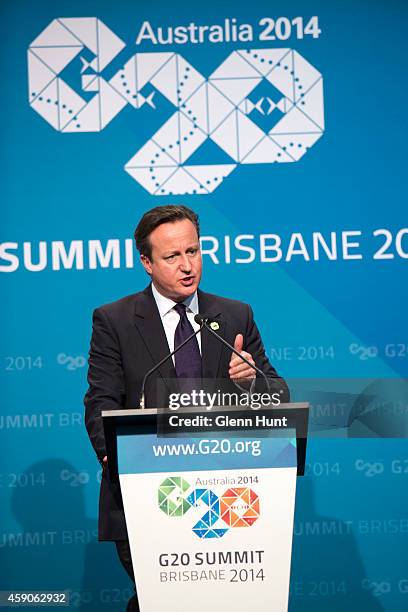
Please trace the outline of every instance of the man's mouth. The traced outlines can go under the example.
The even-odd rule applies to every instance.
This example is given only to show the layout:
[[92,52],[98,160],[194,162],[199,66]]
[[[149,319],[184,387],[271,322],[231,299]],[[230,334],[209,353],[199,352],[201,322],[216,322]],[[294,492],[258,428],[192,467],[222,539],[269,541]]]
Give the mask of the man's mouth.
[[180,281],[183,285],[188,286],[192,284],[193,284],[195,276],[187,276],[183,278]]

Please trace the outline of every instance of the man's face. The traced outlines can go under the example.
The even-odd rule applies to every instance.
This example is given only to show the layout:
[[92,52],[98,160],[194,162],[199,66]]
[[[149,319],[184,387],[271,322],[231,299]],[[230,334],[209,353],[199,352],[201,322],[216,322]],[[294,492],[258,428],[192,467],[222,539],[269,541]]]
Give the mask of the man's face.
[[200,281],[202,272],[202,263],[200,247],[197,231],[193,223],[188,218],[179,221],[164,223],[158,226],[149,236],[152,249],[152,259],[142,255],[141,260],[145,269],[150,275],[155,286],[161,294],[175,301],[180,302],[190,296],[196,291]]

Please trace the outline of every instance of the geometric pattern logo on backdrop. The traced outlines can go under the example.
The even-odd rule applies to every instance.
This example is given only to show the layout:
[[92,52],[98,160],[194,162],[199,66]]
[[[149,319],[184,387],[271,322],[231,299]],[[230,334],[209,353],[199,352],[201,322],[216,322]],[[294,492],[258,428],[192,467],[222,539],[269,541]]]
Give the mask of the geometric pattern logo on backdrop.
[[[156,109],[155,92],[160,92],[174,107],[174,113],[132,157],[125,165],[125,171],[152,195],[211,194],[239,165],[298,162],[324,133],[323,77],[302,55],[292,49],[250,49],[233,51],[207,79],[179,54],[174,52],[136,53],[107,81],[101,73],[125,47],[125,43],[98,18],[62,18],[53,20],[31,44],[28,51],[29,103],[53,128],[63,133],[100,132],[127,106],[139,109],[146,104]],[[188,161],[210,139],[228,158],[224,164],[205,163],[193,164]],[[79,54],[81,61],[80,83],[83,92],[94,94],[87,100],[65,81],[62,74]],[[154,90],[148,95],[143,95],[142,91],[148,85]],[[82,56],[85,50],[93,56],[91,62]]]
[[206,510],[193,527],[193,531],[200,539],[217,538],[223,537],[230,528],[251,527],[258,519],[260,515],[260,504],[258,495],[251,489],[247,487],[236,487],[227,489],[220,497],[212,489],[198,488],[189,492],[191,486],[183,477],[171,476],[162,481],[158,490],[158,506],[168,517],[182,517],[192,508],[202,508]]

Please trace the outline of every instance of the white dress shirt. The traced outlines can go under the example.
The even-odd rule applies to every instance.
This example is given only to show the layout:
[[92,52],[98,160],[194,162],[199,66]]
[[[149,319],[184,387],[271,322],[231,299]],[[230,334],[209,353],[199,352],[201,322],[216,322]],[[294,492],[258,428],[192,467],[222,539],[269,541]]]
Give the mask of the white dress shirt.
[[[152,282],[152,292],[157,305],[168,343],[170,353],[174,350],[174,337],[176,328],[180,320],[180,316],[174,309],[176,302],[164,296],[158,291]],[[198,300],[197,291],[192,295],[182,302],[186,305],[186,314],[188,319],[192,326],[194,331],[197,331],[200,327],[200,325],[194,321],[194,316],[199,313],[198,304]],[[196,335],[200,352],[201,354],[201,334]],[[173,364],[175,361],[174,356],[172,356]]]

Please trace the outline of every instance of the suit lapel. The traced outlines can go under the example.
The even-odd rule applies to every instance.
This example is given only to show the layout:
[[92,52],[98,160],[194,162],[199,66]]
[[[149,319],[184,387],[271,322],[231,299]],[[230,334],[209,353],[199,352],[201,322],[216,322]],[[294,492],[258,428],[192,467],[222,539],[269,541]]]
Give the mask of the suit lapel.
[[[206,329],[204,329],[201,335],[202,369],[202,374],[204,379],[216,378],[219,373],[220,360],[223,346],[221,342]],[[207,314],[217,319],[220,327],[216,332],[223,337],[225,336],[226,323],[223,319],[219,309],[216,306],[213,296],[205,293],[199,290],[198,293],[199,313],[203,314]]]
[[[139,331],[142,339],[152,357],[153,363],[156,364],[161,360],[169,353],[169,349],[166,336],[159,312],[151,290],[150,284],[138,297],[135,306],[135,324]],[[161,376],[165,379],[175,378],[176,376],[172,358],[169,358],[159,369]]]

